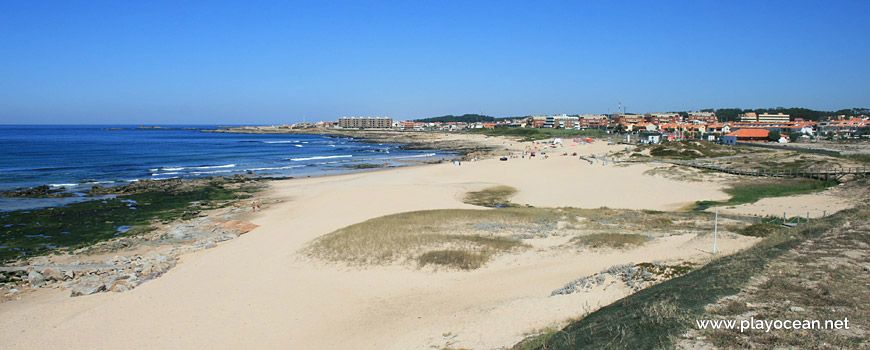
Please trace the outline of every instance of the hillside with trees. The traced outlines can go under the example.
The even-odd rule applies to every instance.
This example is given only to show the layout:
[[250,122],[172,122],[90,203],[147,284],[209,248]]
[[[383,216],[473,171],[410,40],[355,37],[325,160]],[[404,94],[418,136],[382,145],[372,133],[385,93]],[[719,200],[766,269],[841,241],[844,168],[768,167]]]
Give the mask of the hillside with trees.
[[[840,115],[855,116],[865,114],[870,114],[870,109],[866,108],[861,108],[843,109],[835,111],[821,111],[804,108],[799,108],[795,107],[789,108],[778,107],[776,108],[762,108],[752,109],[726,108],[716,109],[715,113],[719,121],[739,121],[739,115],[748,112],[754,112],[759,114],[764,113],[782,113],[790,115],[793,118],[801,118],[810,121],[817,121],[826,119],[826,117]],[[711,109],[706,109],[702,111],[714,111]]]
[[494,122],[496,118],[489,116],[477,114],[464,114],[460,116],[448,115],[438,117],[434,117],[419,119],[415,121],[420,122],[440,122],[444,123],[451,122],[464,122],[468,123],[485,122]]

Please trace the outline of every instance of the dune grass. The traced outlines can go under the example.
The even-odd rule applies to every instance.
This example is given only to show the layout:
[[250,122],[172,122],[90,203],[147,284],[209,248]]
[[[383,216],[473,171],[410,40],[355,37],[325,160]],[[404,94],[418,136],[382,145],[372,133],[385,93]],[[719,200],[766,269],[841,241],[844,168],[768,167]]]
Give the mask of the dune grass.
[[650,238],[644,235],[638,234],[606,233],[597,233],[578,237],[574,242],[583,245],[595,248],[601,247],[614,248],[620,248],[638,246],[650,240]]
[[736,294],[749,283],[754,276],[762,272],[771,261],[794,249],[809,239],[817,238],[827,231],[848,221],[863,220],[870,216],[870,208],[862,207],[846,210],[825,218],[817,220],[790,230],[779,228],[754,247],[732,255],[722,257],[701,268],[687,274],[637,292],[600,309],[556,332],[534,349],[594,349],[615,348],[619,349],[670,348],[675,340],[693,326],[695,320],[701,318],[706,312],[705,307],[725,296]]
[[690,159],[722,156],[731,155],[737,153],[734,147],[720,145],[707,141],[686,140],[688,141],[679,141],[665,142],[660,144],[648,146],[650,150],[650,155],[654,157],[674,159]]
[[772,233],[777,231],[781,226],[767,223],[755,223],[744,227],[740,228],[734,231],[742,235],[757,237],[767,237]]
[[500,185],[491,187],[478,191],[468,192],[463,201],[468,204],[494,208],[513,207],[517,205],[511,204],[508,198],[514,195],[517,191],[514,187]]
[[424,253],[416,259],[421,267],[431,264],[458,268],[468,270],[479,268],[489,260],[489,255],[485,252],[472,252],[461,250],[437,250]]
[[707,215],[695,213],[674,213],[646,212],[637,210],[553,208],[513,207],[489,210],[451,209],[416,211],[383,216],[345,227],[323,236],[309,243],[300,253],[316,259],[358,266],[402,264],[419,266],[440,266],[462,269],[474,269],[483,266],[495,256],[530,247],[521,240],[560,236],[576,236],[570,245],[610,248],[622,248],[640,245],[659,235],[666,235],[689,228],[703,230],[712,229],[712,219]]
[[468,269],[480,267],[496,254],[528,246],[518,240],[475,229],[472,225],[482,223],[506,225],[521,225],[549,215],[544,210],[519,210],[511,208],[499,210],[475,210],[453,209],[418,211],[389,215],[372,219],[337,230],[313,241],[302,252],[315,258],[361,266],[416,262],[421,266],[432,264]]

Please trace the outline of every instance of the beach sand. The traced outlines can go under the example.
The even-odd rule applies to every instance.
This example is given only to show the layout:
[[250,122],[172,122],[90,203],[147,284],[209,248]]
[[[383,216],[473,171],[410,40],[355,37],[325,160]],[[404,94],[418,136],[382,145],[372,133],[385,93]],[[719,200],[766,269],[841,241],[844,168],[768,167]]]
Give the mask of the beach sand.
[[[479,208],[461,202],[464,193],[500,184],[518,188],[514,203],[545,207],[617,208],[673,210],[700,200],[727,200],[717,183],[683,182],[643,175],[651,166],[643,164],[615,167],[557,155],[563,153],[599,154],[624,148],[599,142],[554,149],[549,159],[490,159],[471,162],[417,166],[337,176],[277,181],[264,197],[283,200],[249,216],[259,228],[215,248],[184,255],[180,264],[161,277],[125,293],[104,293],[70,299],[66,290],[40,291],[0,305],[0,348],[220,348],[363,349],[428,349],[448,346],[482,349],[509,347],[523,338],[524,332],[556,325],[625,296],[628,291],[613,288],[553,297],[549,294],[569,282],[618,264],[659,261],[709,260],[712,237],[684,233],[657,239],[636,249],[588,252],[529,252],[502,256],[475,271],[433,271],[404,266],[353,268],[321,264],[302,257],[297,251],[315,238],[345,226],[384,215],[415,210],[450,208]],[[754,244],[753,237],[720,237],[719,248],[727,254]],[[494,138],[482,140],[513,148],[519,154],[525,145]]]
[[764,198],[754,203],[720,208],[720,212],[725,213],[750,216],[771,216],[780,217],[785,214],[788,218],[795,217],[799,217],[804,218],[808,216],[811,219],[833,214],[838,211],[853,207],[855,203],[844,196],[840,195],[836,189],[832,189],[821,193],[817,193],[784,197]]

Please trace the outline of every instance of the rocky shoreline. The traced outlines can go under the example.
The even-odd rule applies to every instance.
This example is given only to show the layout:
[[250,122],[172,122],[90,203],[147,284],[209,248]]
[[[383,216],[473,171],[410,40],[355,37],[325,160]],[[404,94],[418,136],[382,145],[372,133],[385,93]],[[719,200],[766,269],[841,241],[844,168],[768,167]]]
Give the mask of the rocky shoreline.
[[74,194],[67,192],[65,187],[52,188],[51,186],[45,185],[29,188],[20,188],[12,190],[0,192],[0,196],[12,198],[61,198],[74,196]]
[[[0,266],[0,302],[21,298],[21,294],[42,289],[64,289],[70,291],[70,296],[74,297],[104,292],[124,292],[135,288],[139,285],[160,276],[175,266],[183,254],[212,248],[221,242],[233,239],[254,229],[257,225],[236,218],[239,214],[251,211],[248,199],[232,202],[229,207],[201,213],[196,217],[188,220],[177,219],[169,224],[155,223],[153,231],[131,236],[116,238],[61,254],[38,256],[19,262],[18,266]],[[259,200],[262,206],[274,202]]]

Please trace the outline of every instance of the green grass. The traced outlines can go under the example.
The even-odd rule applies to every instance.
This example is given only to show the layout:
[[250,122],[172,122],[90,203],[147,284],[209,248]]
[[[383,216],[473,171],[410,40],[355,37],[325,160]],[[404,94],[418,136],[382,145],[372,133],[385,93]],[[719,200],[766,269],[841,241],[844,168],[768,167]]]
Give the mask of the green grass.
[[783,254],[797,247],[806,240],[818,237],[825,232],[850,220],[866,219],[870,214],[870,207],[863,207],[842,211],[834,215],[805,224],[791,230],[779,229],[755,246],[736,254],[722,257],[701,268],[687,274],[642,290],[606,306],[567,326],[553,335],[543,344],[533,349],[633,349],[668,348],[673,346],[672,342],[692,326],[694,321],[705,314],[705,306],[718,301],[722,297],[735,294],[748,284],[752,277],[762,272],[767,264]]
[[518,191],[514,188],[509,186],[494,186],[478,191],[468,192],[464,199],[464,203],[475,205],[494,208],[510,207],[515,205],[511,204],[508,198],[514,195]]
[[797,178],[781,178],[773,180],[761,182],[744,182],[738,183],[724,190],[731,198],[725,202],[717,201],[700,201],[696,203],[700,206],[707,207],[718,205],[736,205],[748,203],[753,203],[763,198],[788,196],[813,193],[822,191],[838,184],[832,181],[827,182],[818,180]]
[[608,233],[597,233],[588,235],[582,236],[573,241],[579,244],[595,248],[599,247],[618,248],[631,247],[640,245],[650,240],[650,238],[644,235],[636,234]]
[[[79,248],[112,238],[142,234],[151,230],[149,226],[153,220],[172,220],[176,218],[193,215],[199,210],[217,207],[225,201],[240,198],[235,192],[215,185],[210,185],[192,191],[172,194],[160,192],[148,192],[121,196],[111,199],[91,201],[71,204],[67,206],[34,210],[21,210],[0,214],[0,227],[4,228],[0,236],[0,245],[7,248],[0,248],[0,263],[4,263],[18,258],[46,254],[63,248]],[[194,201],[200,201],[201,206],[194,209],[189,204]],[[118,232],[121,226],[133,227],[128,231]]]

